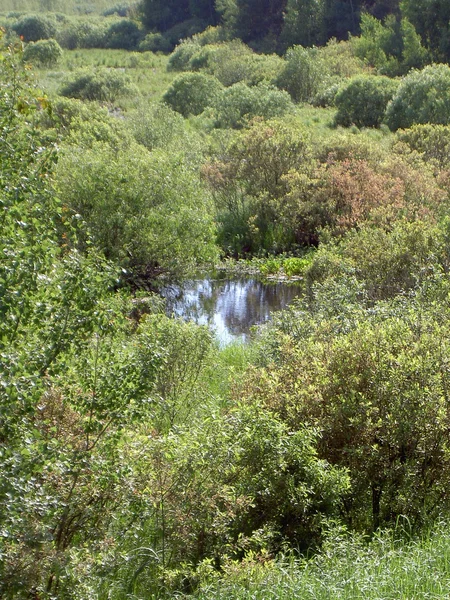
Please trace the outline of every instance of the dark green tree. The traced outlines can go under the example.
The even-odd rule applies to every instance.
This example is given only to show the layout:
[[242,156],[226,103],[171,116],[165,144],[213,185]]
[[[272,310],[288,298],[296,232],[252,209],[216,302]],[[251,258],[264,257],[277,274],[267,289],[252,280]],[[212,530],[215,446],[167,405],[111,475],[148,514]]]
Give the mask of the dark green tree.
[[283,26],[283,15],[287,5],[287,0],[236,0],[237,13],[236,26],[236,33],[244,42],[260,40],[268,36],[278,36]]
[[325,7],[323,0],[287,0],[286,10],[284,16],[284,22],[281,37],[282,46],[285,48],[295,45],[310,46],[325,43],[327,34],[325,27],[324,13]]
[[190,5],[189,0],[144,0],[142,5],[143,15],[143,22],[146,28],[150,30],[157,30],[163,32],[171,28],[176,24],[184,21],[190,18]]
[[407,17],[415,27],[425,44],[433,53],[434,57],[438,60],[447,60],[450,56],[450,2],[447,0],[402,0],[400,5],[403,15]]

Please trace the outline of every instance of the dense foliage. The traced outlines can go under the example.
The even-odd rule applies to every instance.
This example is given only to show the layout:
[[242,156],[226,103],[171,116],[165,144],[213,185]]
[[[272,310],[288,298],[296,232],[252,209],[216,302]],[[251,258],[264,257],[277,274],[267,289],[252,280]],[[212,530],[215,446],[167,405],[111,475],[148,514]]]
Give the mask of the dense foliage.
[[[0,594],[1,598],[142,600],[170,597],[355,597],[448,596],[449,447],[450,272],[448,65],[425,63],[446,58],[445,10],[438,9],[436,26],[426,5],[420,25],[412,3],[308,1],[193,0],[180,2],[147,0],[141,6],[109,6],[103,16],[7,14],[0,56],[0,495]],[[218,265],[222,268],[296,281],[301,290],[297,300],[256,333],[251,344],[219,348],[211,329],[166,315],[158,288]],[[407,555],[421,562],[415,571],[427,574],[438,568],[443,578],[402,579],[393,572],[408,573]],[[428,530],[443,552],[433,551],[426,537]],[[169,57],[149,52],[174,49]]]

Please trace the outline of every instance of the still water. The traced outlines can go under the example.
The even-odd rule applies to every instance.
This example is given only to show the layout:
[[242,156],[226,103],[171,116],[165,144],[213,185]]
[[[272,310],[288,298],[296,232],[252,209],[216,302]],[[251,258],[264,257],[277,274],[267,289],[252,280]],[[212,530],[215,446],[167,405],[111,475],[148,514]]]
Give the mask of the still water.
[[245,342],[248,338],[251,327],[264,323],[270,319],[271,313],[284,308],[296,297],[300,294],[300,287],[281,282],[269,283],[263,283],[255,279],[216,280],[206,279],[187,282],[181,286],[171,286],[164,289],[162,293],[167,302],[167,314],[176,316],[208,326],[213,330],[222,346],[238,340]]

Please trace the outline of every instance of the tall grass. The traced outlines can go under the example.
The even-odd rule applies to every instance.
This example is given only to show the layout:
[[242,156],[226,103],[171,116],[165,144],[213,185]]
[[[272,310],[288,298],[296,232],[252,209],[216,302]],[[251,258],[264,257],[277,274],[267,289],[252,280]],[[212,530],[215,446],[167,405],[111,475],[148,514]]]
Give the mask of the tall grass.
[[425,599],[442,600],[450,598],[450,524],[441,522],[430,533],[415,541],[398,540],[393,532],[381,534],[368,544],[361,540],[343,535],[331,535],[321,554],[308,560],[261,561],[253,557],[241,564],[233,563],[227,566],[221,576],[206,577],[194,597],[198,600],[304,600],[412,600]]
[[80,14],[100,13],[119,4],[133,4],[133,0],[1,0],[0,5],[0,12],[19,12],[23,13],[30,12],[55,12],[69,15]]
[[[167,57],[163,55],[157,55],[150,52],[137,53],[124,50],[100,49],[78,49],[76,50],[65,50],[61,62],[55,67],[50,69],[40,68],[35,70],[39,86],[51,95],[56,94],[63,81],[70,72],[83,67],[89,68],[102,67],[124,71],[138,88],[143,97],[153,100],[160,100],[162,96],[173,79],[175,74],[166,71]],[[132,107],[138,99],[132,98],[126,101],[124,108]]]

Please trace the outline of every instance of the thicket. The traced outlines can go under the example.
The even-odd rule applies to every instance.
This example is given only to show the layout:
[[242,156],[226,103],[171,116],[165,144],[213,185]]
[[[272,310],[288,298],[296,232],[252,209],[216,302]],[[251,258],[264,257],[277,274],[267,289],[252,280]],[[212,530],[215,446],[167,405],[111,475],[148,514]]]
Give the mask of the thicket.
[[[283,56],[259,55],[240,41],[226,41],[219,27],[179,44],[169,59],[171,81],[160,101],[150,94],[136,93],[138,81],[112,67],[73,73],[65,97],[48,98],[33,88],[23,56],[38,44],[2,46],[0,65],[0,183],[2,260],[0,264],[0,414],[1,524],[0,595],[6,598],[148,598],[215,594],[230,597],[244,584],[261,597],[260,581],[279,577],[274,596],[281,598],[280,557],[292,555],[290,589],[311,573],[336,573],[346,551],[370,566],[382,531],[406,523],[411,540],[448,513],[450,480],[448,371],[449,339],[449,134],[447,121],[434,122],[433,114],[445,114],[447,65],[434,65],[408,73],[400,82],[370,73],[355,53],[355,42],[332,42],[319,49],[295,45]],[[257,257],[264,272],[302,277],[303,296],[265,327],[251,348],[218,349],[209,329],[165,316],[160,298],[150,292],[163,277],[182,278],[217,262],[218,256]],[[169,32],[184,17],[205,21],[210,4],[177,4],[181,16],[161,10],[159,17]],[[247,17],[244,2],[221,4],[227,19]],[[411,126],[391,121],[407,111],[404,98],[416,112]],[[298,25],[303,4],[287,2],[286,13]],[[336,129],[335,116],[346,109],[346,120]],[[257,41],[268,45],[275,30],[269,30]],[[306,102],[337,104],[335,108],[315,108]],[[299,554],[312,557],[304,574]],[[384,18],[380,2],[370,8]],[[389,20],[380,25],[383,36],[391,26]]]

